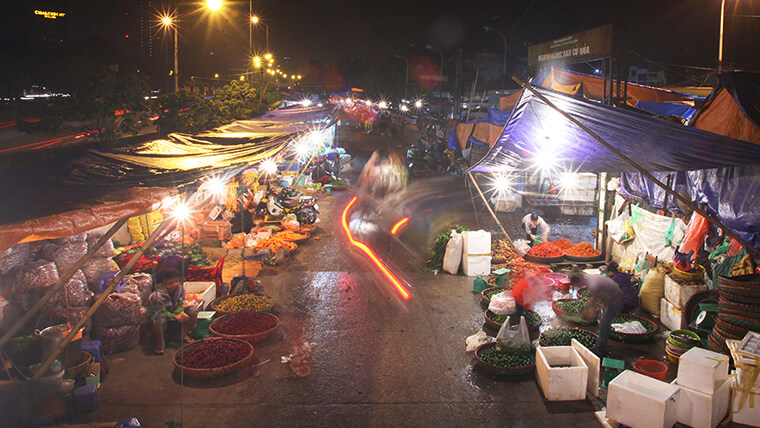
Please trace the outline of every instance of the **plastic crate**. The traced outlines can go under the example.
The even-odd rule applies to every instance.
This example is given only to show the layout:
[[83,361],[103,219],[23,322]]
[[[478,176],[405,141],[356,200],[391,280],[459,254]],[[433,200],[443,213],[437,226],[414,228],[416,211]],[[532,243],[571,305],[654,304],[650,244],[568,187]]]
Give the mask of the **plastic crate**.
[[92,363],[89,368],[85,380],[86,385],[90,386],[93,385],[99,388],[100,384],[100,363]]
[[94,340],[90,341],[83,341],[81,344],[81,350],[88,352],[93,355],[93,362],[100,363],[104,358],[104,354],[102,344],[100,340]]
[[87,385],[74,389],[73,393],[74,401],[74,407],[78,415],[82,415],[98,409],[99,405],[97,387],[94,385]]

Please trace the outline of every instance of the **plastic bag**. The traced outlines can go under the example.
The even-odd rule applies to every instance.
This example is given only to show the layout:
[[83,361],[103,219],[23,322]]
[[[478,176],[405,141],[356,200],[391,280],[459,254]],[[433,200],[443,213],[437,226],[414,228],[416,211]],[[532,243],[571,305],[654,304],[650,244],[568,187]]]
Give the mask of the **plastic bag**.
[[518,324],[511,326],[509,316],[505,321],[499,331],[496,338],[497,348],[500,352],[511,353],[517,353],[526,354],[531,352],[531,343],[525,318],[522,315]]
[[281,224],[284,229],[296,232],[300,230],[300,224],[297,220],[296,214],[288,214],[282,219]]
[[447,243],[442,265],[444,271],[455,276],[458,272],[462,261],[463,239],[462,235],[455,230],[451,230],[451,237]]
[[670,247],[675,246],[673,240],[675,229],[675,218],[671,218],[670,226],[668,228],[664,236],[664,246],[666,247]]
[[118,271],[119,269],[115,262],[109,258],[92,259],[86,263],[84,267],[81,269],[87,280],[87,284],[90,289],[95,292],[99,292],[98,287],[98,282],[102,274],[109,271]]
[[472,352],[476,350],[481,345],[488,342],[488,336],[484,331],[480,330],[475,334],[467,337],[466,342],[466,352]]
[[18,292],[49,286],[54,284],[60,279],[54,262],[42,260],[30,262],[26,264],[14,267],[3,276],[1,283],[4,291],[11,290]]
[[[94,257],[105,258],[109,258],[114,256],[114,245],[112,240],[109,239],[95,252]],[[88,247],[93,246],[105,233],[99,232],[89,232],[86,240]]]
[[700,249],[703,247],[704,241],[709,231],[709,225],[706,219],[698,213],[694,212],[690,221],[687,227],[687,232],[678,248],[678,252],[689,256],[692,261],[695,259]]
[[85,275],[78,269],[68,282],[63,289],[56,293],[53,299],[53,303],[60,306],[65,306],[67,297],[69,306],[88,306],[91,304],[94,294],[87,286]]
[[631,239],[629,232],[626,226],[630,227],[628,224],[629,217],[627,211],[623,211],[625,212],[614,219],[606,221],[609,236],[618,244],[625,242]]
[[493,295],[489,304],[488,309],[498,315],[508,315],[513,314],[516,310],[516,304],[515,300],[511,295],[510,291],[506,291]]
[[630,321],[623,323],[617,323],[611,324],[612,329],[616,332],[620,333],[633,334],[642,334],[647,332],[647,329],[638,321]]
[[105,299],[103,303],[94,314],[94,322],[97,327],[101,328],[105,328],[140,324],[143,319],[140,300],[137,295],[130,293],[112,293]]
[[41,258],[55,262],[59,273],[60,274],[68,270],[86,254],[88,249],[86,242],[76,242],[63,245],[59,245],[52,243],[50,243],[42,247],[40,254]]
[[3,275],[13,268],[28,263],[32,259],[30,243],[19,243],[5,250],[0,253],[0,275]]
[[93,334],[100,340],[105,353],[123,352],[138,346],[140,337],[140,327],[137,325],[127,325],[119,327],[109,328],[96,327]]
[[529,250],[530,248],[529,241],[522,239],[518,239],[514,241],[513,242],[517,252],[521,257],[525,255]]

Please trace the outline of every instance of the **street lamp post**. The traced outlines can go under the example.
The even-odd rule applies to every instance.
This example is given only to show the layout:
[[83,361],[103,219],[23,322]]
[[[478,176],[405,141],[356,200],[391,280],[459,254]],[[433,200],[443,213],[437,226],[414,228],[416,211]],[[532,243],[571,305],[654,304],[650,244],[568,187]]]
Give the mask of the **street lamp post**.
[[396,54],[395,57],[404,60],[406,64],[406,68],[405,87],[404,98],[406,99],[408,95],[408,87],[409,67],[409,63],[408,59],[403,56],[399,54]]
[[444,60],[444,56],[441,50],[435,49],[432,47],[433,46],[429,44],[425,46],[427,50],[433,50],[437,52],[440,56],[440,67],[439,71],[440,73],[439,88],[443,88],[443,76]]
[[174,44],[173,48],[174,60],[173,73],[174,79],[174,92],[178,92],[178,25],[174,21],[174,19],[170,16],[165,16],[161,18],[162,25],[168,30],[174,29]]
[[718,73],[722,72],[723,52],[724,29],[725,15],[725,6],[726,0],[722,0],[721,5],[720,21],[719,38],[719,42],[718,65]]
[[506,75],[506,68],[508,48],[507,40],[505,36],[501,33],[497,31],[492,27],[486,26],[482,28],[487,32],[493,32],[501,37],[504,43],[503,69],[503,74]]

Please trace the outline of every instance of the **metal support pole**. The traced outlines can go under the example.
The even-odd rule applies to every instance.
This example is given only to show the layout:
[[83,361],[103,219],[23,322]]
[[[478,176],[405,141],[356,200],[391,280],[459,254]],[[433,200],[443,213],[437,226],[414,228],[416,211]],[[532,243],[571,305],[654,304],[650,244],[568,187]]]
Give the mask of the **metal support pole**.
[[760,251],[735,233],[723,225],[719,220],[696,205],[690,200],[671,189],[634,161],[608,143],[583,124],[573,117],[559,108],[534,89],[532,85],[524,81],[517,76],[513,76],[513,80],[530,91],[543,102],[580,128],[602,145],[630,165],[639,172],[666,192],[691,208],[711,223],[722,230],[725,234],[733,238],[748,250],[759,256]]
[[178,84],[178,29],[178,25],[175,25],[174,32],[174,92],[178,92],[179,89]]
[[720,21],[719,38],[718,66],[718,73],[722,73],[723,53],[724,29],[725,13],[725,6],[726,0],[722,0],[721,5]]
[[508,244],[515,253],[516,250],[510,237],[494,212],[491,208],[487,200],[473,176],[469,171],[467,174],[474,185],[478,193],[482,199],[487,209],[493,218],[496,222],[497,226],[507,239]]

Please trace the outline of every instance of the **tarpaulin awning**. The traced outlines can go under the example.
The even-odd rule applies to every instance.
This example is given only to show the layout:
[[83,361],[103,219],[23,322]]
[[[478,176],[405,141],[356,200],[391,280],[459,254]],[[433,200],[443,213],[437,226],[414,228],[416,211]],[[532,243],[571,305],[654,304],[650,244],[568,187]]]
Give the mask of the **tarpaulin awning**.
[[654,102],[640,101],[636,103],[635,108],[653,113],[663,117],[672,116],[676,116],[688,120],[696,113],[697,109],[689,105],[677,103],[666,103]]
[[[684,171],[732,166],[756,165],[760,163],[760,148],[750,143],[698,130],[646,115],[572,97],[535,87],[538,93],[585,125],[618,150],[649,171]],[[529,91],[525,91],[497,142],[483,159],[470,169],[474,171],[499,172],[514,168],[524,163],[533,164],[539,163],[581,172],[619,172],[636,171],[631,165],[604,147],[592,137]]]
[[719,84],[692,120],[690,126],[738,139],[760,144],[760,73],[737,72],[719,74]]
[[108,194],[104,196],[87,201],[82,207],[73,209],[65,212],[24,221],[0,226],[0,252],[18,243],[50,239],[62,238],[107,225],[124,218],[140,215],[154,209],[156,205],[166,198],[177,193],[175,189],[155,188],[134,188]]
[[489,109],[486,118],[486,122],[495,125],[503,127],[507,122],[511,114],[511,110],[506,111],[502,110],[493,109]]
[[[538,83],[541,87],[574,96],[582,96],[588,99],[603,101],[605,92],[605,79],[596,76],[552,68],[545,78]],[[691,95],[629,82],[627,86],[627,104],[635,106],[638,101],[660,102],[676,102],[692,99]]]
[[510,95],[500,98],[500,105],[499,109],[503,111],[511,111],[517,103],[522,93],[522,89]]

